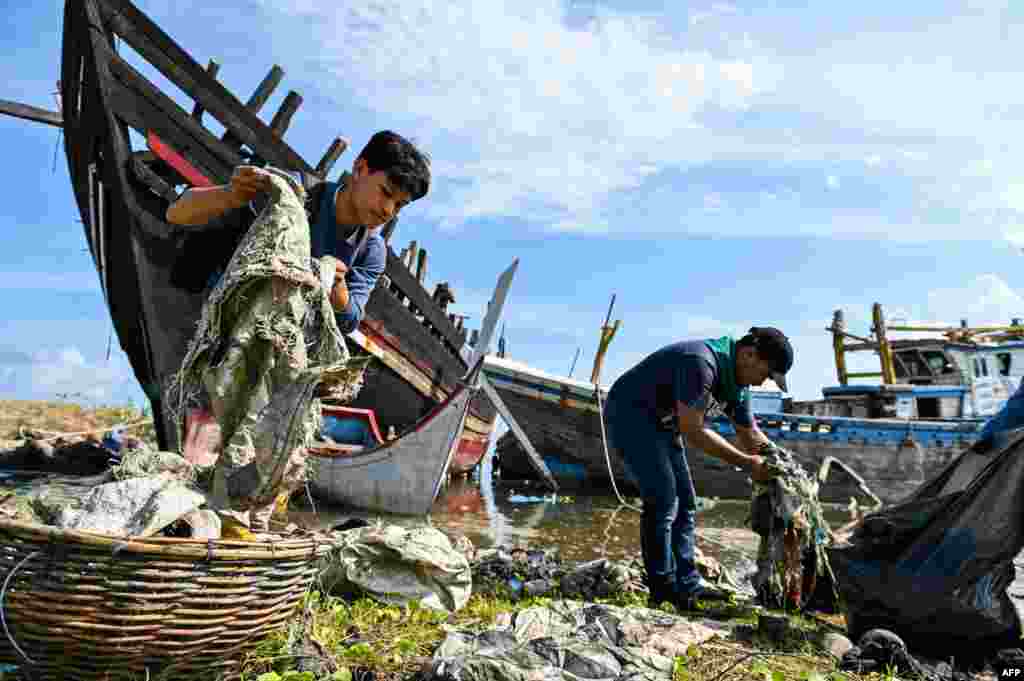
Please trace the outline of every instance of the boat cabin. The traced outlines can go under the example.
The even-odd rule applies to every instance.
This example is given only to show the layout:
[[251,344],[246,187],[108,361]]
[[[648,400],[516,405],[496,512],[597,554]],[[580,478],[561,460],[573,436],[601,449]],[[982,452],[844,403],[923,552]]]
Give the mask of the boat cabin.
[[[858,337],[846,331],[841,310],[836,310],[831,328],[840,385],[823,389],[823,401],[793,403],[792,410],[796,413],[867,418],[936,419],[982,418],[995,415],[1024,378],[1024,328],[1015,317],[1009,326],[970,328],[963,319],[959,327],[935,327],[887,325],[880,305],[876,303],[873,310],[874,321],[871,337]],[[845,354],[852,351],[871,351],[879,356],[882,371],[855,373],[847,371]],[[938,335],[924,338],[889,339],[887,333],[894,332],[925,332]],[[881,384],[850,384],[850,378],[881,377]]]

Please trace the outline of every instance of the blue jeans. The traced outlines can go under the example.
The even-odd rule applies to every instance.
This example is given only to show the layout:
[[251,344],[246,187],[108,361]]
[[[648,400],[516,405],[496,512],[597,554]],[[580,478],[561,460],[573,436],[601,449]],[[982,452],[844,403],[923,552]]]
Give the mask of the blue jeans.
[[695,526],[696,496],[684,450],[677,446],[674,433],[659,429],[650,415],[615,397],[613,390],[606,401],[604,414],[609,443],[622,454],[626,466],[635,479],[643,498],[643,511],[641,521],[641,548],[649,586],[664,585],[684,596],[694,590],[701,578],[695,564]]

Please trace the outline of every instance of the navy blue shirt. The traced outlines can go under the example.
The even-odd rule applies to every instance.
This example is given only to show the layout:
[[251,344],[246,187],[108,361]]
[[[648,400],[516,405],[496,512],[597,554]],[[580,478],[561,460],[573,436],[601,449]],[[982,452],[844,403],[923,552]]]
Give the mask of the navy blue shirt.
[[363,225],[340,226],[336,221],[336,193],[339,188],[339,183],[326,182],[324,186],[319,207],[313,208],[313,218],[310,223],[311,233],[311,257],[316,258],[331,254],[347,265],[346,283],[349,294],[348,309],[335,314],[341,333],[354,331],[363,317],[366,303],[386,265],[387,249],[382,233],[384,228],[369,230]]
[[[350,295],[347,310],[335,313],[340,332],[347,334],[355,330],[364,315],[366,303],[386,265],[387,247],[382,235],[384,228],[368,230],[362,225],[341,226],[336,224],[335,199],[339,183],[325,182],[318,206],[306,205],[310,215],[311,256],[316,259],[329,254],[342,261],[348,268],[345,280]],[[264,205],[264,199],[255,201],[249,206],[231,210],[210,222],[226,229],[233,229],[240,235],[249,229]],[[223,266],[215,270],[208,281],[208,287],[212,288],[223,274]]]
[[[715,402],[714,394],[719,391],[722,376],[716,356],[702,339],[676,342],[657,350],[619,377],[612,387],[608,398],[647,414],[651,419],[659,422],[668,415],[674,414],[676,401],[681,402],[692,408],[707,411]],[[722,404],[723,409],[736,425],[749,428],[754,424],[748,392],[741,390],[742,401]]]

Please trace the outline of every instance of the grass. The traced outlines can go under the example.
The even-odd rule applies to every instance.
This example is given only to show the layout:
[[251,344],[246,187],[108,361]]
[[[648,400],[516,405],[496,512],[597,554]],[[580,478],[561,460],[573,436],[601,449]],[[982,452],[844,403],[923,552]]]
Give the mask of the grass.
[[[313,638],[321,643],[325,652],[337,662],[341,669],[328,678],[357,681],[372,678],[382,681],[417,678],[452,627],[481,631],[493,626],[503,613],[513,613],[529,607],[551,603],[552,597],[542,597],[513,600],[508,593],[474,593],[462,611],[449,615],[411,604],[400,606],[381,604],[365,596],[351,601],[311,591],[305,602]],[[782,641],[771,641],[756,634],[756,611],[734,604],[700,604],[695,615],[746,626],[754,635],[743,640],[715,639],[690,648],[685,655],[675,658],[674,681],[881,681],[894,678],[891,674],[855,674],[836,671],[837,662],[816,643],[823,632],[838,630],[842,617],[820,618],[790,614],[790,634]],[[296,660],[289,650],[290,631],[280,633],[268,639],[244,661],[243,681],[313,681],[313,674],[296,672]],[[645,595],[622,594],[596,602],[628,607],[645,605]]]

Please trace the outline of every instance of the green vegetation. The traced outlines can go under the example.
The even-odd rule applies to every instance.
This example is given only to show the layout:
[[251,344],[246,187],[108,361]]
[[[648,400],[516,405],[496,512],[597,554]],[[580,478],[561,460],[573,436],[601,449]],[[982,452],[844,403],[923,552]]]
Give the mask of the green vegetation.
[[[304,603],[308,632],[322,647],[323,652],[337,663],[338,670],[316,678],[312,672],[298,672],[294,642],[301,624],[270,638],[244,662],[243,681],[299,681],[319,679],[359,680],[372,670],[376,681],[410,679],[425,668],[450,628],[483,630],[493,626],[501,615],[552,602],[550,597],[528,598],[516,601],[506,593],[474,594],[465,608],[451,615],[424,608],[415,603],[401,606],[381,604],[367,597],[347,600],[311,592]],[[700,603],[691,615],[728,622],[750,633],[740,641],[715,639],[693,647],[675,661],[674,681],[884,681],[894,677],[883,674],[860,675],[836,672],[836,660],[822,650],[817,642],[823,632],[837,630],[841,617],[834,623],[823,618],[789,614],[790,626],[783,640],[774,642],[756,632],[757,612],[736,603]],[[645,595],[627,593],[597,602],[629,607],[645,605]]]

